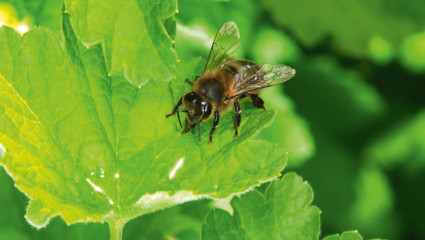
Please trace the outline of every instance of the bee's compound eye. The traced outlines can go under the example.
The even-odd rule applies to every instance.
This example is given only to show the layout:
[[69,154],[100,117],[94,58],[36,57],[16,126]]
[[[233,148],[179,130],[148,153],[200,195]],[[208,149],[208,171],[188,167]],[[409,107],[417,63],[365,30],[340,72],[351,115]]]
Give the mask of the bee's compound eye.
[[195,104],[198,98],[200,98],[193,92],[191,92],[185,95],[183,100],[186,104],[190,103]]
[[203,117],[204,119],[208,118],[211,113],[212,109],[212,107],[210,103],[204,100],[202,100],[201,104],[201,108],[203,113]]
[[196,93],[192,92],[190,92],[183,97],[183,101],[182,101],[184,109],[188,110],[188,114],[193,116],[193,115],[197,114],[198,111],[202,111],[201,110],[199,107],[200,104],[202,100]]

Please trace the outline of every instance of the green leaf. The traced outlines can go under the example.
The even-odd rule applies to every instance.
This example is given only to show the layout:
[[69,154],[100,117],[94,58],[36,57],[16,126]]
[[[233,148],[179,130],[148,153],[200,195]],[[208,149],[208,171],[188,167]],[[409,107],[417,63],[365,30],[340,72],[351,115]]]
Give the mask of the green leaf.
[[[0,63],[0,143],[6,148],[1,163],[15,181],[15,185],[30,198],[26,218],[35,227],[44,227],[55,215],[60,215],[67,224],[79,222],[109,222],[113,239],[119,237],[125,223],[135,217],[199,198],[224,198],[232,194],[241,192],[278,176],[285,165],[285,152],[265,141],[252,139],[261,129],[270,124],[275,114],[272,110],[266,112],[246,106],[240,129],[240,138],[234,139],[233,114],[224,115],[216,132],[213,144],[208,144],[208,134],[212,121],[202,124],[202,142],[198,142],[195,131],[181,136],[176,118],[165,119],[164,115],[172,110],[177,98],[186,91],[183,78],[193,74],[197,64],[182,63],[178,68],[179,78],[173,81],[149,81],[141,87],[131,85],[124,76],[109,73],[101,45],[97,44],[87,48],[79,43],[65,13],[64,18],[65,43],[61,45],[55,35],[48,29],[36,28],[20,38],[12,29],[4,27],[0,29],[0,41],[7,46],[15,46],[17,50],[9,51],[8,47],[0,47],[0,54],[11,61]],[[140,65],[141,70],[159,72],[163,70],[159,59],[152,58],[155,67]]]
[[[1,20],[5,22],[6,25],[13,27],[19,30],[22,27],[30,29],[36,26],[43,26],[53,30],[59,38],[61,34],[61,29],[62,7],[63,1],[59,0],[36,0],[32,1],[16,0],[5,0],[0,3],[0,12]],[[2,14],[6,15],[6,22],[5,20]]]
[[33,19],[34,26],[41,26],[49,28],[57,34],[57,36],[60,36],[61,30],[62,9],[63,1],[59,0],[45,0],[43,1],[40,0],[36,1],[25,1],[25,6],[29,16]]
[[28,202],[28,200],[23,193],[13,186],[13,181],[1,167],[0,172],[0,190],[2,193],[0,197],[0,206],[8,206],[0,208],[0,239],[4,240],[13,239],[63,239],[67,240],[102,239],[106,239],[109,234],[107,224],[94,223],[88,224],[78,223],[68,227],[59,217],[53,219],[46,229],[39,230],[29,225],[23,216],[25,213],[25,207]]
[[338,229],[348,229],[354,227],[360,231],[366,236],[385,236],[389,239],[396,238],[400,232],[397,219],[393,214],[393,204],[391,184],[383,174],[377,169],[369,165],[363,166],[359,166],[361,157],[354,154],[336,138],[331,136],[328,131],[323,132],[314,127],[314,134],[317,152],[314,157],[307,162],[299,171],[301,175],[308,179],[314,189],[315,197],[314,202],[319,206],[323,213],[321,217],[325,234],[334,232]]
[[362,236],[356,231],[347,231],[341,234],[342,235],[337,234],[328,236],[322,239],[325,240],[363,240]]
[[169,0],[160,2],[136,0],[122,1],[108,0],[110,1],[92,0],[88,1],[82,0],[65,0],[66,12],[71,15],[71,23],[79,39],[87,46],[92,46],[98,43],[102,43],[103,49],[106,59],[106,63],[108,71],[111,75],[124,75],[126,79],[139,87],[146,83],[149,80],[169,80],[173,78],[175,74],[177,59],[175,52],[172,47],[173,41],[168,34],[163,22],[175,14],[177,6],[176,0]]
[[0,30],[0,52],[2,53],[2,57],[0,59],[0,65],[1,73],[5,78],[10,79],[12,78],[15,67],[13,63],[14,59],[18,53],[21,38],[19,34],[11,28],[7,27],[2,27]]
[[234,197],[231,203],[234,209],[233,217],[225,211],[218,209],[212,210],[207,216],[205,222],[202,227],[202,239],[318,239],[320,230],[319,228],[320,210],[316,207],[311,205],[313,198],[313,193],[311,187],[298,176],[294,173],[286,173],[281,180],[274,180],[268,187],[264,194],[256,190],[251,191],[238,197]]

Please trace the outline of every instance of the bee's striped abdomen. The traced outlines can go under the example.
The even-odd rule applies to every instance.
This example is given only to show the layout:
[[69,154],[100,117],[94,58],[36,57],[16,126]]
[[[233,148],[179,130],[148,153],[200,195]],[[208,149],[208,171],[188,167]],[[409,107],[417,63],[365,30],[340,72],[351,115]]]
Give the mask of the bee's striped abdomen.
[[241,79],[244,79],[253,75],[261,68],[256,64],[252,62],[244,60],[230,60],[225,62],[222,66],[222,70],[226,71],[227,73],[232,75],[233,77]]

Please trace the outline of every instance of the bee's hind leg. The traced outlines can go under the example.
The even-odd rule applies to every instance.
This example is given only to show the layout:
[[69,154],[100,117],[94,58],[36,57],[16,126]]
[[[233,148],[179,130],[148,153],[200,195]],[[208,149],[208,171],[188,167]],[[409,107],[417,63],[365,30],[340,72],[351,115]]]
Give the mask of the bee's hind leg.
[[234,103],[235,110],[236,112],[234,120],[235,136],[236,137],[238,137],[238,127],[240,126],[241,118],[241,112],[242,112],[240,108],[240,105],[238,100],[235,100]]
[[214,119],[213,126],[210,132],[209,141],[209,143],[212,143],[212,136],[214,132],[218,125],[219,121],[219,113],[220,112],[216,111],[214,113]]
[[257,95],[259,94],[251,94],[249,95],[248,96],[249,100],[255,107],[264,109],[265,110],[266,110],[264,106],[264,101]]

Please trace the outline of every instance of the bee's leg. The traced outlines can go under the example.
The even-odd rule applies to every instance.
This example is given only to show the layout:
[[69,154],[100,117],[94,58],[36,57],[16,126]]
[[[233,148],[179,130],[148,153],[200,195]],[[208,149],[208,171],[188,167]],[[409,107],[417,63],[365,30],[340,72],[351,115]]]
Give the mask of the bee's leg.
[[[185,82],[191,85],[192,87],[193,85],[193,81],[192,83],[189,79],[185,79]],[[201,76],[196,76],[194,80],[195,81]]]
[[218,125],[219,121],[219,112],[217,111],[215,111],[214,115],[214,119],[213,126],[210,132],[209,143],[212,143],[212,136],[214,132]]
[[234,120],[235,136],[236,138],[238,135],[238,127],[240,126],[241,118],[241,114],[242,110],[240,109],[240,105],[238,100],[235,100],[234,103],[235,110],[236,112]]
[[259,94],[250,94],[248,97],[250,102],[256,107],[260,108],[264,108],[262,109],[266,110],[264,106],[264,101],[257,95]]
[[173,111],[169,114],[165,115],[166,119],[167,118],[177,113],[178,118],[181,129],[182,127],[182,123],[181,125],[180,117],[178,111],[179,109],[178,108],[182,103],[182,98],[181,98],[173,109]]
[[197,120],[197,125],[198,133],[198,137],[199,143],[201,141],[200,134],[200,119],[198,115]]
[[196,124],[189,124],[186,118],[186,124],[185,129],[180,133],[184,134],[188,132],[190,130],[196,126]]
[[191,85],[192,87],[193,85],[193,84],[189,79],[185,79],[185,82]]

